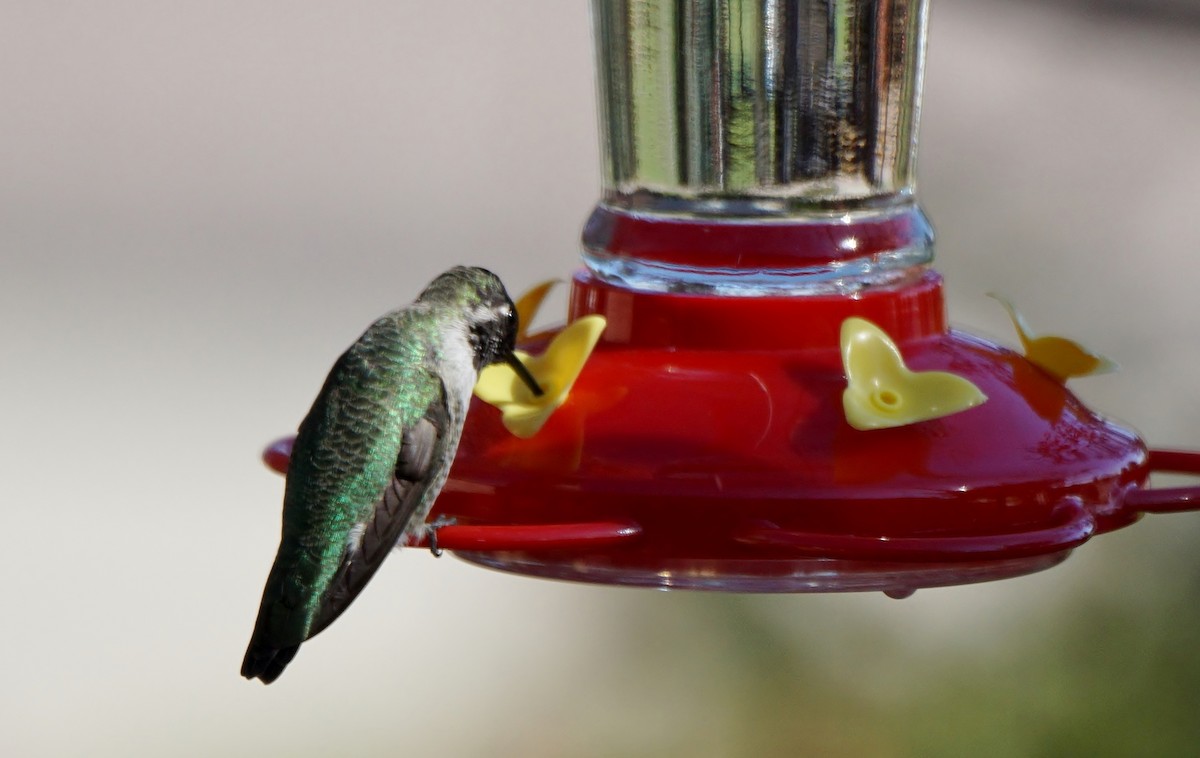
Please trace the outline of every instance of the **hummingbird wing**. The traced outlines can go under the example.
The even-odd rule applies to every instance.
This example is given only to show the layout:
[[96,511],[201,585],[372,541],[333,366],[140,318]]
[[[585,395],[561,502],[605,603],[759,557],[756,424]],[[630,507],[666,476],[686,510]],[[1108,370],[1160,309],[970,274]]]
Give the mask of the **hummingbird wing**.
[[[357,540],[350,544],[322,599],[320,607],[309,632],[310,637],[318,633],[340,616],[366,585],[390,552],[405,535],[420,527],[444,483],[454,451],[460,431],[453,422],[443,386],[423,417],[403,431],[401,445],[391,481],[372,509]],[[435,466],[441,466],[443,471],[434,471]]]

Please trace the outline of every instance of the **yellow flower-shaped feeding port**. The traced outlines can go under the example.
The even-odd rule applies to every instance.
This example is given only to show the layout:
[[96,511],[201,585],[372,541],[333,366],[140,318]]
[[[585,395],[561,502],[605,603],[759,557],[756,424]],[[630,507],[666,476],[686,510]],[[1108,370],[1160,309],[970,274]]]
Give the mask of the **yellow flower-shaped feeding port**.
[[1113,361],[1091,352],[1073,340],[1055,335],[1033,336],[1025,320],[1009,300],[995,293],[987,294],[1002,304],[1008,312],[1023,348],[1026,359],[1051,375],[1061,383],[1070,378],[1110,372],[1118,368]]
[[528,369],[543,390],[542,396],[535,396],[510,367],[503,364],[494,364],[484,369],[475,388],[475,394],[483,401],[501,409],[503,426],[519,438],[529,438],[537,433],[557,408],[563,404],[606,326],[606,320],[600,316],[593,315],[582,317],[565,327],[550,343],[542,354],[535,356],[516,350],[516,356]]
[[972,382],[955,374],[939,371],[915,372],[908,369],[894,341],[878,326],[862,318],[849,318],[843,322],[841,330],[841,352],[848,383],[843,395],[844,412],[848,423],[856,429],[865,430],[898,427],[955,414],[983,403],[988,399]]
[[540,334],[530,335],[530,328],[535,317],[543,302],[552,288],[562,280],[552,279],[541,282],[520,296],[515,305],[518,316],[518,327],[517,342],[523,342]]

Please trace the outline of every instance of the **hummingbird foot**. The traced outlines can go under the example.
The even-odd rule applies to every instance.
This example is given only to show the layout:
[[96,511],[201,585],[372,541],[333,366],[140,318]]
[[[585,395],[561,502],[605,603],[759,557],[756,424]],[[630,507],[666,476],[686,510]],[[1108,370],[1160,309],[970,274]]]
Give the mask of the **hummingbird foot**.
[[437,533],[442,527],[455,525],[457,520],[452,517],[439,516],[435,521],[423,525],[423,529],[428,535],[429,549],[431,554],[435,557],[440,558],[444,551],[438,546]]

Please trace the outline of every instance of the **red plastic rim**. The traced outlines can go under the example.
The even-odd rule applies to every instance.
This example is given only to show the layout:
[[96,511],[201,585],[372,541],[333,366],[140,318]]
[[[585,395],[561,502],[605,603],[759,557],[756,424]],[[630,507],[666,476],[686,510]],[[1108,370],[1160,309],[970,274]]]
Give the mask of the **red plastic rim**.
[[[1068,498],[1053,509],[1049,523],[1040,527],[987,535],[943,535],[924,537],[894,537],[806,532],[782,529],[760,521],[747,523],[730,537],[733,541],[746,546],[781,550],[796,557],[904,562],[940,562],[993,560],[1052,554],[1077,547],[1098,532],[1094,515],[1078,498]],[[630,519],[573,523],[533,524],[448,525],[437,530],[439,548],[477,553],[520,551],[524,552],[582,550],[635,542],[643,532],[641,525]],[[1141,513],[1164,513],[1200,510],[1200,485],[1187,487],[1130,489],[1115,509],[1125,513],[1129,524]],[[1200,476],[1200,451],[1152,450],[1150,454],[1151,473],[1180,473]],[[263,462],[272,470],[286,475],[294,436],[272,442],[263,452]],[[409,546],[428,547],[427,539]]]
[[1050,523],[1047,527],[992,535],[910,537],[893,538],[886,536],[869,537],[783,530],[771,525],[751,526],[735,535],[736,540],[745,544],[783,548],[802,556],[860,560],[933,562],[937,561],[997,559],[1045,554],[1073,548],[1087,540],[1096,530],[1095,519],[1078,498],[1069,498],[1053,510]]
[[[1143,513],[1166,513],[1191,511],[1200,509],[1200,486],[1169,488],[1145,488],[1133,490],[1126,497],[1124,503],[1127,508]],[[1152,472],[1196,475],[1200,476],[1200,452],[1169,450],[1150,450],[1150,468]]]

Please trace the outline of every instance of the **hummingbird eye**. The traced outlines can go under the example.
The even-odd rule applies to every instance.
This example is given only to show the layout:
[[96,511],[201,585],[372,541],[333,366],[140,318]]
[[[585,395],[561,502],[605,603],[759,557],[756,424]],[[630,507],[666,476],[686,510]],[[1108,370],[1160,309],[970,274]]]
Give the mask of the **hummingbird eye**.
[[517,316],[513,305],[509,303],[502,303],[494,309],[497,320],[506,327],[515,327]]
[[504,306],[501,315],[504,326],[504,331],[508,336],[511,343],[515,344],[516,336],[518,332],[518,314],[513,306],[510,304]]

